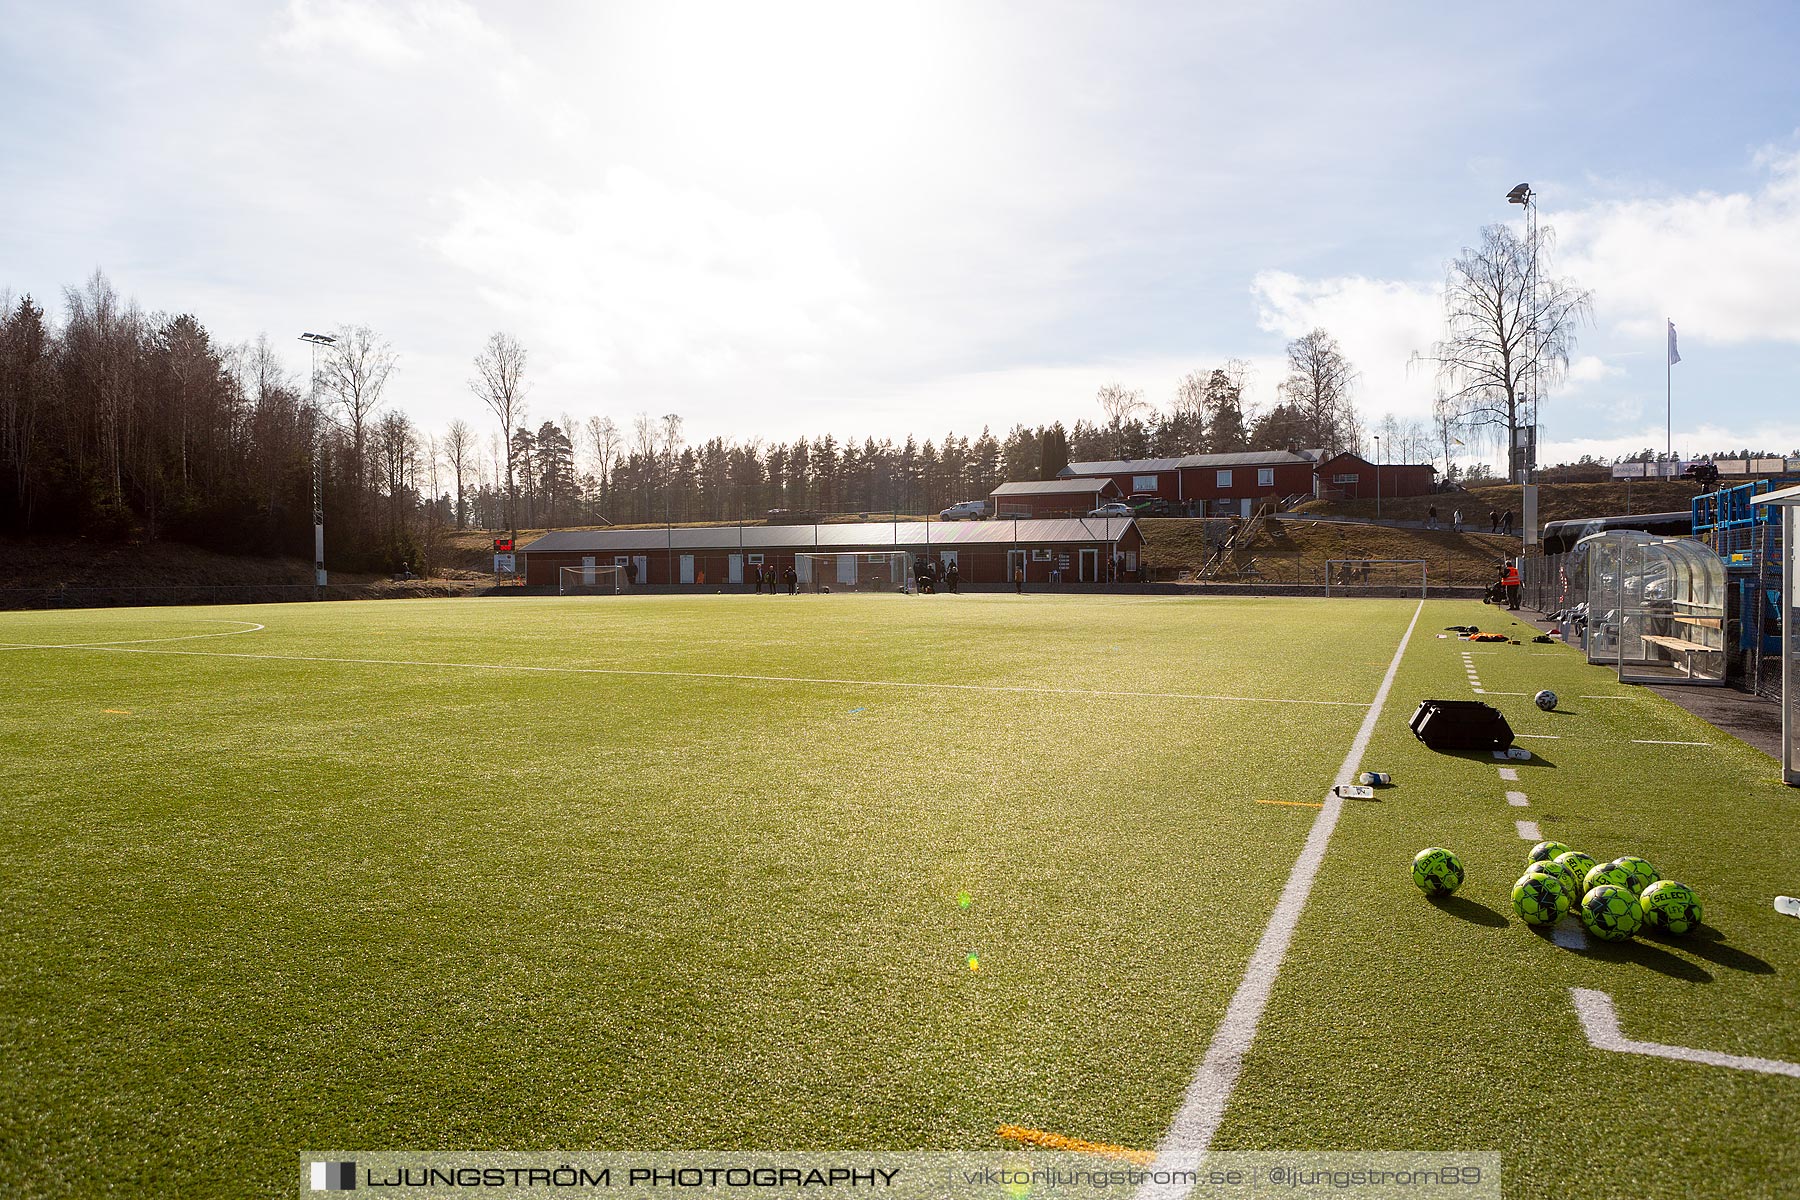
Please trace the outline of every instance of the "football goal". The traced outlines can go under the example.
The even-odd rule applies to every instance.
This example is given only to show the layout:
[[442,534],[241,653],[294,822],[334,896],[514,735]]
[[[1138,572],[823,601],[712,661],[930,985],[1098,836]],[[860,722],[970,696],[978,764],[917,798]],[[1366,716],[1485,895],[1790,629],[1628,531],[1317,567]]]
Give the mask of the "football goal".
[[914,586],[911,555],[905,552],[852,553],[804,552],[794,555],[797,580],[801,587],[815,592],[825,590],[902,591],[911,592]]
[[1326,562],[1326,592],[1327,596],[1367,594],[1377,591],[1386,591],[1425,597],[1428,579],[1426,559],[1337,559]]
[[563,566],[558,571],[558,595],[586,595],[619,594],[624,590],[625,578],[625,569],[619,565],[601,565]]

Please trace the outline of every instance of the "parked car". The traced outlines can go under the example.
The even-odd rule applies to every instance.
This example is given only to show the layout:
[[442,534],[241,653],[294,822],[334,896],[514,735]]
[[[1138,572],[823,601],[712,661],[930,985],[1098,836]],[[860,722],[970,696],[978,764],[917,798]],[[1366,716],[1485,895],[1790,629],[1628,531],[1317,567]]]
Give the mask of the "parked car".
[[1087,516],[1091,518],[1118,518],[1129,519],[1136,515],[1131,505],[1124,502],[1108,502],[1088,512]]
[[1133,494],[1127,498],[1126,502],[1139,516],[1157,517],[1166,516],[1171,513],[1172,507],[1168,501],[1162,497],[1149,494]]
[[990,514],[990,506],[986,500],[972,500],[956,503],[942,510],[939,515],[941,520],[947,521],[962,520],[985,520]]

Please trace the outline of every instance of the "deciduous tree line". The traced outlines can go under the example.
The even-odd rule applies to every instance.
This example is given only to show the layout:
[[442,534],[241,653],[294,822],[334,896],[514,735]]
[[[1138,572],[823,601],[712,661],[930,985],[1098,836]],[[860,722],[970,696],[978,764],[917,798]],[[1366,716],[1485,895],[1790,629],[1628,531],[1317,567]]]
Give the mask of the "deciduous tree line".
[[470,386],[494,414],[483,429],[458,420],[439,431],[424,430],[386,400],[401,360],[385,338],[366,327],[338,328],[306,374],[290,372],[266,336],[246,345],[221,345],[193,315],[146,313],[96,272],[83,286],[65,290],[58,319],[33,297],[0,293],[0,528],[13,533],[71,533],[108,539],[169,538],[236,552],[305,555],[310,546],[315,456],[318,462],[331,565],[388,570],[401,559],[428,563],[436,535],[449,528],[533,528],[588,524],[760,518],[773,509],[823,513],[926,513],[1015,480],[1053,478],[1067,462],[1305,446],[1354,447],[1361,437],[1350,397],[1355,374],[1323,330],[1296,341],[1279,402],[1258,413],[1243,400],[1247,365],[1237,360],[1183,377],[1162,406],[1114,384],[1100,390],[1098,418],[921,439],[851,438],[829,433],[788,442],[690,437],[680,415],[530,417],[528,353],[514,338],[496,333],[474,360]]

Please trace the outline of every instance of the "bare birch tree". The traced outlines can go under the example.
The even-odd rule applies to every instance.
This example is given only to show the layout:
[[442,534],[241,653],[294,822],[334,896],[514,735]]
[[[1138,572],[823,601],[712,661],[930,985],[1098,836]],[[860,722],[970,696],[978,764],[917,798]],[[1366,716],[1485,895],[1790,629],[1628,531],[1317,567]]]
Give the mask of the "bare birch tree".
[[442,443],[444,457],[453,474],[455,491],[455,519],[457,530],[465,528],[465,490],[464,483],[465,471],[471,463],[471,457],[476,451],[475,435],[471,427],[460,419],[452,421],[445,434]]
[[491,335],[484,349],[474,360],[477,377],[470,381],[471,390],[486,404],[500,422],[502,442],[508,449],[505,458],[505,522],[509,532],[516,532],[516,489],[514,479],[514,460],[511,448],[515,426],[524,419],[524,398],[528,388],[524,381],[527,353],[517,340],[503,331]]
[[1549,230],[1539,230],[1535,267],[1532,242],[1504,224],[1485,226],[1479,246],[1465,248],[1450,265],[1445,286],[1445,337],[1414,359],[1435,367],[1440,396],[1463,428],[1490,428],[1505,438],[1508,448],[1509,479],[1517,481],[1528,460],[1520,434],[1537,420],[1532,404],[1566,375],[1577,329],[1591,317],[1592,294],[1566,279],[1544,278]]
[[1113,437],[1115,457],[1124,458],[1124,428],[1127,421],[1134,417],[1145,408],[1142,391],[1129,390],[1116,383],[1102,386],[1095,397]]
[[1316,328],[1287,345],[1289,375],[1279,386],[1279,391],[1295,412],[1309,446],[1323,448],[1329,456],[1356,446],[1360,440],[1359,422],[1352,399],[1359,375],[1332,336],[1323,328]]
[[366,326],[351,326],[338,330],[335,343],[328,348],[320,366],[320,381],[342,414],[343,422],[350,435],[355,498],[359,509],[370,482],[367,455],[371,419],[382,403],[382,394],[397,362],[397,357],[388,342]]

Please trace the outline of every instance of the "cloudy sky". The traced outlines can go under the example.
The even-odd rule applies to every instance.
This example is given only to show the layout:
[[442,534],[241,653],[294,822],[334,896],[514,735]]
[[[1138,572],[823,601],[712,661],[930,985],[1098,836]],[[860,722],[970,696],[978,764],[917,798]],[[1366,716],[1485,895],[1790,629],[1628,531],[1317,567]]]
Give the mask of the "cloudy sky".
[[1528,180],[1558,241],[1555,269],[1595,293],[1571,378],[1544,406],[1546,460],[1663,445],[1665,317],[1679,326],[1683,362],[1674,369],[1676,450],[1800,449],[1800,7],[1770,4],[1114,3],[554,3],[374,2],[48,4],[0,0],[0,284],[49,302],[98,267],[149,310],[192,310],[227,342],[269,333],[303,370],[299,331],[365,323],[390,338],[401,359],[390,399],[426,426],[487,416],[467,390],[471,358],[491,331],[511,331],[530,349],[533,417],[682,413],[689,436],[936,435],[1096,415],[1095,390],[1116,380],[1164,404],[1181,375],[1238,356],[1253,362],[1253,398],[1271,400],[1287,339],[1322,324],[1360,368],[1364,412],[1424,416],[1432,380],[1406,363],[1440,333],[1443,267],[1487,223],[1519,218],[1505,191]]

